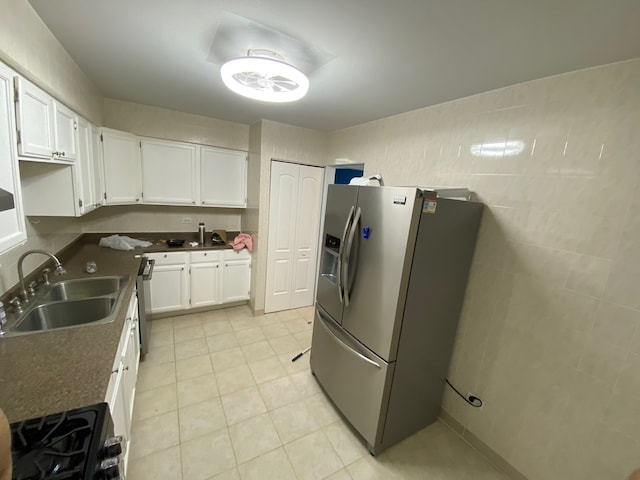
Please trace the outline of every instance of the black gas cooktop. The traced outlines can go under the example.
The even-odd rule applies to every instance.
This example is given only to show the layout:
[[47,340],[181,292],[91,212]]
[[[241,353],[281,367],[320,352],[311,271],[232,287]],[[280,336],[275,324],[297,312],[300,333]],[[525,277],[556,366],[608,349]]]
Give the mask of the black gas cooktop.
[[111,438],[113,429],[107,403],[104,403],[18,422],[11,425],[12,439],[13,480],[91,480],[119,478],[119,458],[121,451],[121,439]]

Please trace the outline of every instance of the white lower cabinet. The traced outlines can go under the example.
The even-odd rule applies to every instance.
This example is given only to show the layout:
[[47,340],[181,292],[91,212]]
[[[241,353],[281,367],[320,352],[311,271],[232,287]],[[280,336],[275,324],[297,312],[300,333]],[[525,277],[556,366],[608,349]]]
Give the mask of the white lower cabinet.
[[120,472],[125,476],[130,449],[131,427],[140,354],[138,327],[139,322],[137,297],[134,292],[129,306],[118,349],[113,365],[111,378],[108,386],[105,400],[109,405],[114,425],[114,435],[120,435],[124,438],[123,445],[123,467]]
[[170,253],[152,254],[147,254],[148,257],[156,261],[151,282],[151,309],[153,313],[161,313],[171,311],[186,309],[189,305],[189,288],[188,253],[184,252],[168,252]]
[[214,305],[221,303],[220,295],[221,275],[221,258],[222,256],[220,251],[208,251],[204,252],[190,252],[190,285],[191,299],[190,306],[193,308]]
[[236,252],[232,250],[209,250],[205,251],[154,253],[146,253],[148,257],[156,261],[151,282],[151,313],[159,313],[183,310],[246,300],[249,298],[251,254],[246,250]]
[[250,287],[250,253],[245,249],[239,251],[229,250],[224,250],[224,258],[223,273],[224,281],[222,285],[222,303],[240,301],[249,299]]

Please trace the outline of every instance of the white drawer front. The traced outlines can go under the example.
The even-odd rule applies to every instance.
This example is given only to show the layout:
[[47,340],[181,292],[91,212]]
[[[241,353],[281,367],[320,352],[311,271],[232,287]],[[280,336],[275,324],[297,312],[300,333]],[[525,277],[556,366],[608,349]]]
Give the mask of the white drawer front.
[[188,252],[167,252],[165,253],[151,253],[145,254],[150,258],[156,261],[155,265],[167,265],[186,264],[187,260]]
[[203,263],[219,261],[223,258],[222,251],[218,250],[211,251],[201,251],[191,252],[190,255],[191,263]]
[[245,248],[238,251],[232,249],[228,249],[224,250],[224,260],[242,260],[251,258],[251,253]]

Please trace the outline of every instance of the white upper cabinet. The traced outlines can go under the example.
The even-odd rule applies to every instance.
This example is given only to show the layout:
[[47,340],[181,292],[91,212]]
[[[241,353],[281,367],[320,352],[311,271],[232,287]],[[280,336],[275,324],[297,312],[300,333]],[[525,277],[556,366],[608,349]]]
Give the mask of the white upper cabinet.
[[74,112],[42,90],[20,76],[14,79],[17,96],[17,116],[19,136],[18,141],[18,152],[21,157],[64,162],[73,162],[77,156],[77,116]]
[[91,141],[93,168],[93,190],[95,205],[96,208],[104,204],[106,199],[104,181],[103,154],[100,128],[93,125],[91,125]]
[[213,206],[232,207],[246,207],[247,195],[247,156],[246,152],[228,150],[211,147],[201,147],[200,176],[201,204]]
[[149,204],[163,204],[192,205],[196,203],[198,197],[197,184],[197,157],[199,150],[199,146],[192,144],[148,138],[141,138],[142,169],[142,182],[143,202]]
[[55,148],[53,154],[54,158],[63,161],[74,161],[77,157],[77,115],[71,110],[59,102],[54,100],[54,144]]
[[51,159],[54,151],[54,106],[53,98],[31,83],[20,77],[15,77],[15,82],[17,94],[17,118],[19,135],[18,144],[18,152],[20,156],[35,157]]
[[124,132],[102,128],[104,178],[106,198],[105,204],[109,205],[120,204],[135,204],[140,202],[141,196],[140,151],[140,142],[139,137]]
[[94,163],[93,158],[94,152],[91,125],[84,118],[78,117],[77,123],[78,143],[78,158],[77,165],[80,174],[77,179],[78,203],[79,214],[83,215],[91,211],[96,208],[96,201],[94,197]]

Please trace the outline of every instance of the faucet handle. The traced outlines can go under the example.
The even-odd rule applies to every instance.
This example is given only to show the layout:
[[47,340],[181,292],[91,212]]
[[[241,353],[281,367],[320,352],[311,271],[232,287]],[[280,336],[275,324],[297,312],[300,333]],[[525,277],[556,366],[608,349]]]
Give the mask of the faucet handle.
[[49,278],[49,273],[52,271],[48,268],[44,268],[46,269],[43,269],[42,274],[43,278],[42,279],[43,285],[47,286],[50,285]]
[[19,297],[14,297],[14,298],[9,301],[9,302],[13,307],[15,313],[22,313],[23,309],[22,311],[21,301]]
[[36,290],[36,288],[38,284],[38,282],[34,280],[35,281],[30,282],[28,286],[28,292],[30,297],[31,297],[35,296]]

